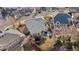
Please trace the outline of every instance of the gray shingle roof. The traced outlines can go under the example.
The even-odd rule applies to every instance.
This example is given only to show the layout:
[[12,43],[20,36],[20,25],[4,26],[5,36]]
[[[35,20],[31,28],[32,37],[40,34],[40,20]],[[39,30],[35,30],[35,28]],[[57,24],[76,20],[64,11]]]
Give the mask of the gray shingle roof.
[[[17,43],[21,40],[20,36],[15,34],[7,33],[5,34],[3,35],[5,36],[1,36],[0,39],[0,50],[6,49],[10,49],[8,48],[12,46],[10,45],[13,45]],[[15,45],[15,46],[16,46],[17,45]]]
[[38,33],[44,30],[44,31],[48,29],[47,28],[45,25],[45,21],[41,18],[35,18],[37,19],[32,19],[25,22],[26,25],[28,29],[31,33],[31,34]]

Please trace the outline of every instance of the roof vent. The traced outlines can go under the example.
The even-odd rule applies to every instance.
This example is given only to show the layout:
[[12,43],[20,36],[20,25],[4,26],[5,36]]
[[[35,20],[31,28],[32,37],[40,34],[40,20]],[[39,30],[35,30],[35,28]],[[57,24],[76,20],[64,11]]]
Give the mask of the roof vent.
[[58,21],[57,20],[56,25],[60,25],[60,22]]

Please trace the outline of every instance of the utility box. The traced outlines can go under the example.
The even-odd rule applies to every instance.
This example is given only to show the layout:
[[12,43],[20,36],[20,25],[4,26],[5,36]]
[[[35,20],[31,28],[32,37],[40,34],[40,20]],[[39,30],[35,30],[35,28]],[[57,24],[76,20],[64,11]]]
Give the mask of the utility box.
[[23,39],[18,35],[9,33],[7,33],[1,36],[0,37],[0,51],[20,51],[21,49],[21,44]]

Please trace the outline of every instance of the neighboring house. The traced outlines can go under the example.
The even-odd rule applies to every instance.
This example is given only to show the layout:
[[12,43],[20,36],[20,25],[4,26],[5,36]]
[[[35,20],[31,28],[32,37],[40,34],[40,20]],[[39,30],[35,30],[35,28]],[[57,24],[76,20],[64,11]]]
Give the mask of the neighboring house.
[[67,26],[69,23],[69,17],[70,19],[69,15],[68,15],[64,13],[60,13],[55,16],[53,21],[54,25],[54,32],[56,35],[60,35],[61,33],[61,35],[66,32],[67,32],[68,26]]
[[0,36],[0,51],[20,51],[21,49],[21,44],[23,40],[23,38],[16,34],[8,33],[6,33],[2,36]]
[[12,51],[20,51],[21,49],[21,45],[23,41],[23,36],[25,35],[21,33],[17,30],[8,28],[3,29],[5,30],[0,30],[0,51],[7,51],[5,50]]
[[17,30],[13,29],[6,28],[4,31],[6,33],[15,34],[16,36],[16,34],[20,36],[21,37],[25,35],[23,34]]
[[54,24],[57,25],[63,25],[68,24],[70,16],[69,18],[69,15],[62,13],[57,14],[54,18]]

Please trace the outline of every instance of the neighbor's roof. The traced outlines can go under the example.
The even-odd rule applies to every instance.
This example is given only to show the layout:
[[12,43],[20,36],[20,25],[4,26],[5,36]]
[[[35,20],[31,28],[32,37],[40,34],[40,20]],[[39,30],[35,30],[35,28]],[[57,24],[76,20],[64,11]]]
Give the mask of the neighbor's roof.
[[8,45],[8,43],[10,43],[14,41],[19,38],[20,38],[19,35],[12,34],[10,33],[6,33],[6,35],[5,33],[3,37],[0,37],[0,46]]
[[57,14],[54,18],[54,23],[58,22],[57,21],[61,23],[59,24],[68,24],[68,21],[69,15],[62,13]]
[[23,36],[25,35],[21,33],[17,30],[13,29],[8,29],[10,30],[6,30],[5,33],[15,34],[16,35]]

